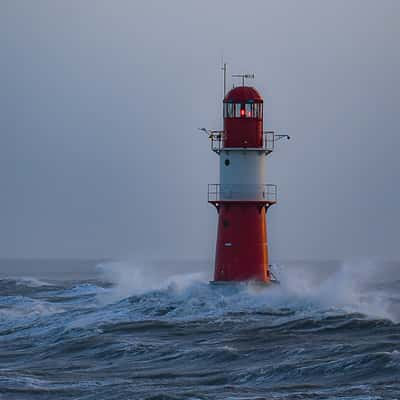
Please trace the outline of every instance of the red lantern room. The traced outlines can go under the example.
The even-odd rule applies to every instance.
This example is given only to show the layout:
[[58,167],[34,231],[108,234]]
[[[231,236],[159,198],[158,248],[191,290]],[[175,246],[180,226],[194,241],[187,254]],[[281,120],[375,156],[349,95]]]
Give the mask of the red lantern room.
[[224,127],[224,142],[223,144],[225,148],[236,147],[249,148],[262,147],[263,143],[263,100],[257,90],[251,87],[243,86],[232,89],[225,97],[223,103]]

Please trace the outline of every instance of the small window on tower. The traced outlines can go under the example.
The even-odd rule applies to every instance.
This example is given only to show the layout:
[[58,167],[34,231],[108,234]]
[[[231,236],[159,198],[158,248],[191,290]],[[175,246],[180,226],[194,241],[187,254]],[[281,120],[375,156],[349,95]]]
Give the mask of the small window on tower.
[[247,103],[245,106],[245,116],[248,118],[254,118],[252,108],[252,104]]
[[252,117],[257,119],[261,119],[262,117],[262,103],[255,103],[253,104],[252,105]]
[[227,106],[227,117],[229,118],[233,118],[234,116],[234,104],[232,103],[228,103],[226,104]]
[[224,103],[224,118],[233,118],[233,104],[231,103]]
[[253,103],[251,106],[252,110],[252,114],[253,118],[258,118],[257,113],[257,103]]
[[240,118],[241,116],[241,105],[240,103],[236,103],[235,106],[235,116],[236,118]]

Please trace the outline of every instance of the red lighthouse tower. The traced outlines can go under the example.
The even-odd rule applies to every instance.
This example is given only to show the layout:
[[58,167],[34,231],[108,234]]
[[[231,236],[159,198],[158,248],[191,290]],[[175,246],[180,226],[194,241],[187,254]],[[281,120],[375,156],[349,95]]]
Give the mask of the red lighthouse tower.
[[220,184],[209,184],[208,195],[208,201],[216,207],[218,214],[218,230],[216,248],[214,281],[245,281],[250,280],[268,282],[272,279],[269,269],[269,262],[266,221],[267,211],[277,200],[277,194],[276,185],[265,184],[265,165],[266,157],[274,150],[274,142],[288,135],[277,135],[272,131],[263,131],[263,99],[255,88],[244,86],[244,78],[249,76],[243,75],[243,86],[234,88],[227,93],[223,101],[224,131],[208,131],[212,150],[218,154],[220,159]]

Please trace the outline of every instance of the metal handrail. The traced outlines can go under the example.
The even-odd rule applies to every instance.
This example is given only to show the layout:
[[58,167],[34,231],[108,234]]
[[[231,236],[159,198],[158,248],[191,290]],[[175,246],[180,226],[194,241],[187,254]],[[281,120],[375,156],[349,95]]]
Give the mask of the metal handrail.
[[220,154],[221,151],[223,147],[223,131],[219,131],[209,136],[211,143],[211,148],[215,153]]
[[[261,147],[257,147],[251,148],[246,147],[245,149],[250,150],[263,151],[267,154],[271,153],[274,149],[275,143],[282,135],[276,135],[274,131],[263,131],[263,142]],[[213,134],[209,135],[211,142],[211,149],[218,154],[225,148],[223,138],[223,131],[213,131]],[[233,148],[228,148],[231,149]]]
[[231,201],[263,201],[273,203],[277,202],[277,186],[273,184],[208,184],[208,202]]

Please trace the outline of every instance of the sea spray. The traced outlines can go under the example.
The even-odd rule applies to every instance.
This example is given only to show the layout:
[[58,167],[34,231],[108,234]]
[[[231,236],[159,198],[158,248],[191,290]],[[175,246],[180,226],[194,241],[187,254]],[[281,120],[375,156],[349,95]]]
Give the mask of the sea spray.
[[164,290],[171,288],[177,290],[181,290],[196,282],[207,282],[207,275],[203,272],[176,273],[173,269],[165,269],[151,263],[147,263],[134,261],[128,262],[120,261],[99,264],[97,267],[101,274],[102,279],[109,282],[113,285],[113,290],[107,294],[108,300],[113,301],[119,300],[134,295],[138,295],[157,290]]
[[337,263],[332,269],[322,274],[305,263],[296,267],[281,264],[274,267],[280,281],[280,285],[272,285],[261,289],[249,283],[237,284],[232,284],[232,290],[209,286],[207,276],[204,272],[177,273],[173,270],[165,269],[161,270],[151,263],[123,262],[112,262],[98,266],[104,280],[111,282],[113,286],[111,290],[100,295],[101,301],[114,302],[133,295],[138,295],[156,291],[161,292],[170,291],[172,296],[184,295],[189,296],[199,296],[204,298],[204,304],[214,301],[214,295],[217,291],[225,299],[227,310],[230,306],[238,308],[249,309],[271,307],[280,308],[291,307],[303,312],[308,310],[321,312],[330,311],[360,313],[373,318],[386,318],[398,323],[400,319],[400,309],[394,300],[388,297],[387,292],[376,287],[378,277],[382,276],[382,266],[370,260]]
[[[249,283],[219,287],[210,285],[206,269],[190,263],[181,268],[170,268],[166,261],[163,269],[143,263],[105,263],[91,279],[60,280],[52,285],[39,285],[23,279],[0,279],[0,397],[15,399],[159,399],[256,399],[268,397],[274,399],[400,399],[400,364],[399,360],[400,324],[385,315],[395,316],[399,303],[400,281],[398,264],[392,267],[371,262],[367,269],[363,263],[285,263],[279,267],[281,284],[262,289]],[[373,305],[386,311],[381,315],[369,315]]]

